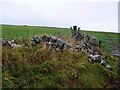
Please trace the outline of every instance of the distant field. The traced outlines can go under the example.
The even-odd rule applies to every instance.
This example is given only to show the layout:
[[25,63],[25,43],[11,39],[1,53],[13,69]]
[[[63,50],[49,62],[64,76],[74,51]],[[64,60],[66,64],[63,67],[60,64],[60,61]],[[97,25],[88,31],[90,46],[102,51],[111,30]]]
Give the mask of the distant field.
[[[44,34],[53,35],[53,34],[66,36],[66,37],[70,37],[71,31],[70,33],[70,29],[66,28],[59,28],[49,27],[33,26],[26,26],[28,27],[23,26],[9,25],[2,25],[2,36],[3,38],[12,39],[16,39],[20,40],[24,38],[26,38],[24,39],[30,38],[34,35],[40,35]],[[85,33],[96,36],[99,40],[103,41],[103,43],[105,47],[106,50],[109,51],[108,49],[108,45],[111,46],[111,45],[106,42],[110,41],[105,39],[107,39],[110,37],[113,38],[117,39],[111,42],[116,42],[114,43],[118,42],[118,34],[116,33],[112,33],[106,32],[106,35],[105,33],[105,32],[99,32],[89,31],[81,30],[82,33]],[[109,36],[108,38],[107,34],[106,36],[107,33]]]
[[14,26],[10,25],[3,25],[2,28],[2,32],[3,38],[7,38],[12,39],[16,38],[17,39],[21,39],[21,37],[25,38],[30,37],[34,35],[38,35],[45,34],[51,35],[55,34],[68,35],[66,36],[70,35],[70,33],[69,29],[59,28],[46,27],[34,26],[26,26],[28,27],[22,26],[16,26],[12,25]]

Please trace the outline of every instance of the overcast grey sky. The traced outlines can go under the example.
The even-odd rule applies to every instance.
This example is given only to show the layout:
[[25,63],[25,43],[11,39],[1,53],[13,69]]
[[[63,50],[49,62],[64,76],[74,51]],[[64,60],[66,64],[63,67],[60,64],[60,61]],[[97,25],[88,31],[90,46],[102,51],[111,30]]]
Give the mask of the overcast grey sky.
[[46,26],[65,27],[69,27],[73,25],[77,25],[81,27],[81,29],[101,31],[116,32],[118,32],[118,1],[120,0],[2,0],[0,4],[1,4],[2,9],[0,9],[1,13],[2,20],[0,20],[0,23],[3,24],[18,24],[37,25]]

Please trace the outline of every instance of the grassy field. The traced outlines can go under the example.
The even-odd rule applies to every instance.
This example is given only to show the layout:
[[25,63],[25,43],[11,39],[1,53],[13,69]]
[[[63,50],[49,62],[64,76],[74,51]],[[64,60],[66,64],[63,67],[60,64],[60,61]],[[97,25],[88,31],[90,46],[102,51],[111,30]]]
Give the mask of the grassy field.
[[[2,36],[3,38],[12,39],[16,39],[22,41],[24,40],[22,39],[29,39],[33,36],[36,35],[40,35],[45,34],[52,35],[56,34],[55,35],[59,36],[61,35],[65,37],[70,38],[71,33],[70,30],[71,29],[65,28],[59,28],[49,27],[33,26],[26,26],[28,27],[23,26],[9,25],[2,25]],[[118,42],[118,34],[116,33],[105,32],[101,32],[89,31],[81,30],[82,33],[84,33],[95,36],[100,40],[103,41],[103,45],[104,49],[108,52],[111,52],[111,49],[109,47],[113,46],[108,43],[112,41],[111,40],[105,40],[108,39],[109,37],[105,34],[107,34],[111,37],[110,38],[115,38],[117,40],[113,40],[112,42],[117,44]]]
[[[69,36],[71,35],[70,29],[66,28],[62,28],[48,27],[34,26],[26,26],[28,27],[23,26],[9,25],[2,25],[2,34],[3,38],[7,38],[12,39],[16,38],[17,39],[21,39],[21,37],[26,38],[30,36],[37,35],[46,34],[50,35],[57,34]],[[81,30],[82,33],[85,33],[96,36],[98,39],[104,41],[105,38],[109,38],[105,35],[105,32],[97,32],[93,31]],[[114,33],[106,32],[108,34],[112,37],[110,38],[118,38],[118,34],[116,33]]]
[[26,38],[30,37],[34,35],[40,35],[44,34],[53,35],[54,34],[67,35],[67,36],[71,34],[70,33],[69,29],[59,28],[46,27],[34,26],[26,26],[28,27],[22,26],[16,26],[12,25],[14,26],[9,25],[11,26],[7,25],[3,25],[2,28],[2,34],[4,38],[15,39],[13,38],[17,39]]
[[[105,52],[104,55],[107,56],[106,60],[113,68],[113,70],[111,71],[102,66],[98,63],[93,63],[93,64],[89,62],[88,61],[87,55],[81,52],[82,53],[73,52],[69,50],[70,51],[64,51],[63,53],[59,52],[52,51],[46,48],[44,48],[44,43],[41,43],[41,44],[34,47],[29,47],[15,48],[3,47],[2,50],[2,54],[3,74],[3,88],[111,88],[116,87],[116,83],[118,78],[118,59],[115,57],[110,55]],[[66,28],[67,29],[61,28],[40,27],[36,26],[26,26],[28,27],[21,26],[3,25],[2,28],[2,36],[3,38],[14,39],[22,40],[24,37],[24,39],[28,39],[35,35],[49,34],[50,35],[57,34],[58,36],[61,35],[68,38],[70,37],[70,30]],[[99,32],[85,31],[82,30],[82,33],[87,33],[91,35],[95,35],[98,39],[103,41],[105,37],[106,38],[107,38],[103,32]],[[119,37],[117,35],[117,34],[109,33],[113,38]]]

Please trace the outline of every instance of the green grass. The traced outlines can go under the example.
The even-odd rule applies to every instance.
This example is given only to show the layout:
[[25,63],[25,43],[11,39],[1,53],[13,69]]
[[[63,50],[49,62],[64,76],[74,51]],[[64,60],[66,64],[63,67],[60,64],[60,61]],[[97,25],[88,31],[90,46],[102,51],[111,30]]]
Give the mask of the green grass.
[[[43,48],[42,49],[43,44],[41,43],[40,45],[33,47],[29,47],[15,48],[3,47],[2,50],[3,74],[3,88],[53,88],[51,87],[58,88],[103,88],[108,82],[109,84],[108,85],[112,87],[113,83],[109,83],[109,81],[113,76],[113,81],[117,81],[114,79],[118,79],[118,75],[117,73],[118,69],[117,65],[118,63],[118,59],[110,54],[107,54],[105,51],[104,54],[108,56],[106,60],[113,68],[113,69],[114,70],[110,71],[104,67],[99,65],[99,63],[93,63],[93,64],[89,62],[88,61],[87,55],[83,53],[78,53],[70,51],[64,51],[63,53],[59,52],[50,51],[49,49]],[[7,25],[3,25],[2,28],[2,36],[3,38],[12,39],[16,39],[21,40],[22,37],[26,40],[30,38],[34,35],[40,35],[45,34],[52,35],[56,33],[57,33],[58,36],[61,35],[68,38],[70,37],[70,29],[60,28],[41,27],[37,26],[26,26],[28,27],[21,26]],[[98,32],[86,31],[82,30],[82,33],[88,33],[88,34],[96,36],[99,40],[104,40],[104,38],[107,38],[104,33],[105,32]],[[111,37],[116,38],[118,34],[110,33]]]
[[[66,38],[70,38],[71,33],[70,30],[71,29],[64,28],[60,28],[48,27],[34,26],[30,26],[24,27],[26,26],[9,25],[2,25],[2,36],[3,38],[12,39],[16,39],[22,41],[27,39],[28,41],[32,36],[37,35],[41,35],[45,34],[50,35],[54,35],[54,34],[58,36],[64,36]],[[111,48],[108,48],[114,46],[112,45],[111,45],[107,42],[111,42],[111,40],[107,40],[105,39],[110,38],[105,35],[108,34],[111,38],[115,38],[117,39],[113,41],[116,45],[118,42],[118,35],[120,34],[116,33],[104,32],[99,32],[91,31],[81,30],[82,33],[84,33],[95,36],[100,40],[103,42],[103,46],[106,51],[108,52],[112,52]]]
[[[21,48],[15,48],[11,49],[7,47],[4,47],[2,52],[3,68],[3,88],[52,88],[50,87],[59,88],[103,88],[109,81],[112,75],[115,80],[118,76],[117,71],[117,60],[114,56],[114,58],[109,58],[112,62],[113,71],[110,71],[106,69],[106,68],[99,65],[99,63],[95,63],[93,64],[89,62],[88,63],[87,56],[83,53],[78,53],[67,51],[62,52],[64,53],[51,51],[50,50],[45,48],[40,48],[38,45],[37,49],[30,48],[25,47]],[[112,85],[112,82],[111,84],[108,85]]]
[[21,26],[7,25],[3,25],[2,28],[2,36],[3,38],[14,39],[14,38],[17,39],[25,38],[35,35],[39,35],[46,34],[51,35],[55,34],[64,35],[65,34],[66,35],[70,35],[69,29],[57,28],[44,27],[36,26],[26,26],[28,27]]
[[[34,26],[26,26],[28,27],[23,26],[11,25],[2,25],[2,37],[5,38],[14,39],[12,38],[21,39],[21,37],[27,37],[35,35],[39,35],[46,34],[51,35],[56,34],[60,35],[58,34],[63,35],[70,36],[71,32],[70,33],[70,29],[64,28],[60,28],[48,27]],[[82,30],[82,31],[80,32],[85,33],[96,36],[98,39],[103,41],[106,39],[104,38],[108,38],[105,34],[105,32],[99,32],[91,31]],[[108,34],[112,37],[110,38],[118,38],[118,34],[116,33],[114,33],[106,32]]]

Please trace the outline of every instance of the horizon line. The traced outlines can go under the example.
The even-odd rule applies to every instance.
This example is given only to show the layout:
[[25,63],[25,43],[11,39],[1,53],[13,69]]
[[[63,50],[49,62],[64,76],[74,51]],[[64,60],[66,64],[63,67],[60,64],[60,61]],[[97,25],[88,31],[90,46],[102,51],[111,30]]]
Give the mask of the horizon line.
[[[51,27],[56,28],[64,28],[71,29],[69,28],[75,25],[73,25],[69,27],[65,27],[55,26],[43,25],[36,25],[24,24],[13,24],[5,23],[1,24],[0,22],[0,25],[11,25],[22,26],[26,25],[27,26],[35,26],[46,27],[53,28]],[[100,31],[98,31],[94,29],[95,30],[91,29],[80,29],[84,31],[90,31],[101,32],[105,33],[103,32],[113,33],[120,34],[119,29],[118,32],[115,32],[103,31],[98,30]],[[77,25],[76,24],[76,26],[77,26]],[[78,27],[79,27],[79,26],[78,25]],[[81,28],[81,27],[80,26],[80,28]]]

